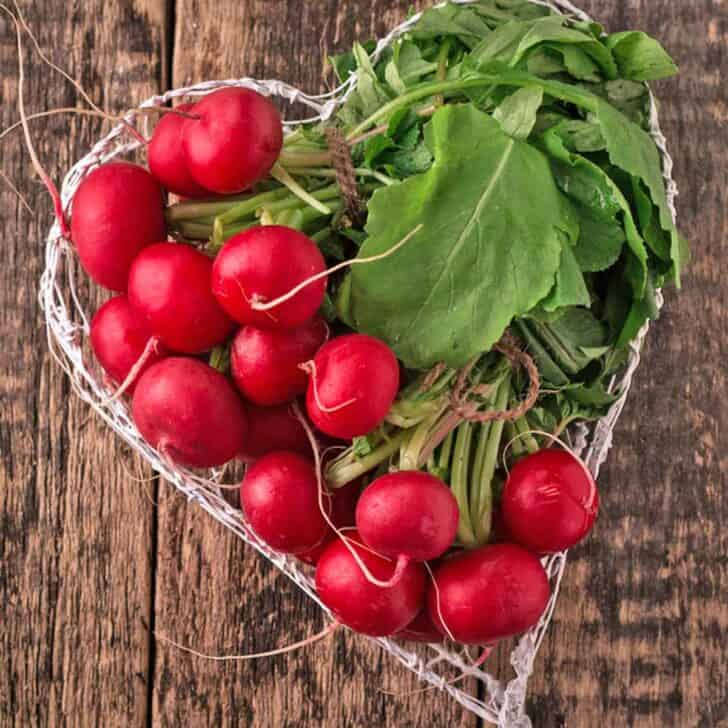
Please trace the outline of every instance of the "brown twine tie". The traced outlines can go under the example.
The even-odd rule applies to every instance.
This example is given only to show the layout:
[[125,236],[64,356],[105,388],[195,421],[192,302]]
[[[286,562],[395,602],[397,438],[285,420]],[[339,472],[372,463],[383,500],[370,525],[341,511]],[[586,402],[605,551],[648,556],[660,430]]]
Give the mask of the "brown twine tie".
[[356,176],[349,146],[345,138],[337,127],[331,126],[324,129],[331,155],[332,164],[336,173],[336,178],[345,201],[348,214],[353,224],[362,225],[364,221],[363,204],[357,188]]
[[465,420],[483,423],[494,421],[515,421],[528,412],[535,404],[538,398],[540,386],[540,376],[537,368],[531,356],[521,349],[516,339],[507,331],[494,348],[508,358],[512,366],[522,366],[526,371],[529,378],[529,385],[527,395],[517,407],[508,410],[477,412],[478,405],[469,400],[469,396],[476,393],[487,394],[486,390],[480,392],[478,387],[466,389],[467,378],[477,362],[477,358],[472,361],[459,372],[451,397],[451,401],[454,411]]

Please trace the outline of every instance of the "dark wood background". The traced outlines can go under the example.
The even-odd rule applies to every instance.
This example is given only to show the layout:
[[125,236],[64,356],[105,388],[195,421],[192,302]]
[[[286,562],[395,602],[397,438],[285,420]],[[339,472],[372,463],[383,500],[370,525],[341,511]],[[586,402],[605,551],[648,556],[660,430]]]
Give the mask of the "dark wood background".
[[[0,187],[2,265],[0,269],[0,465],[0,725],[5,726],[419,726],[476,726],[478,721],[437,691],[391,697],[380,689],[404,693],[418,687],[412,675],[364,641],[343,632],[300,653],[251,663],[218,664],[192,658],[153,640],[151,629],[210,652],[262,650],[294,641],[323,625],[317,610],[283,576],[162,481],[136,482],[150,474],[77,399],[48,353],[36,294],[50,209],[17,134],[0,145],[1,166],[29,199],[37,214],[26,213],[6,186]],[[634,726],[649,728],[728,725],[728,681],[724,659],[728,631],[728,457],[722,453],[728,424],[728,286],[726,282],[728,185],[728,5],[721,0],[584,0],[583,6],[613,30],[640,27],[658,36],[681,63],[682,75],[659,86],[663,120],[676,160],[681,226],[693,245],[694,259],[680,296],[668,290],[666,311],[650,337],[632,395],[615,436],[616,445],[602,477],[603,510],[595,535],[571,557],[554,623],[536,664],[529,705],[536,726]],[[50,57],[80,79],[99,105],[118,112],[155,92],[199,80],[246,75],[283,78],[312,91],[331,84],[323,63],[326,53],[387,30],[404,17],[411,0],[23,0],[28,20]],[[40,154],[57,177],[99,136],[103,122],[82,117],[57,117],[33,126]],[[77,104],[75,90],[27,54],[26,105],[30,111]],[[17,57],[11,25],[0,18],[1,126],[17,120]]]

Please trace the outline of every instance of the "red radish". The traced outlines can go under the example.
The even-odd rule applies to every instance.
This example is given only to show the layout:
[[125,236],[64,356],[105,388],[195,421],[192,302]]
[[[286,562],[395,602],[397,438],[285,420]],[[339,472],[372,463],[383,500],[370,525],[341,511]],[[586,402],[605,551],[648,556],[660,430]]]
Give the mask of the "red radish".
[[582,462],[568,451],[556,449],[547,449],[539,451],[520,460],[513,468],[505,486],[501,501],[501,515],[511,539],[532,551],[541,554],[555,553],[568,549],[580,542],[590,531],[598,515],[599,497],[595,481]]
[[308,381],[306,373],[299,366],[313,357],[328,336],[328,326],[321,318],[315,318],[293,329],[274,330],[248,326],[241,328],[234,338],[231,353],[231,364],[232,374],[238,388],[247,400],[259,405],[274,405],[288,402],[306,391]]
[[[360,480],[355,480],[342,487],[336,489],[330,494],[331,504],[331,510],[330,519],[338,529],[349,529],[355,525],[355,514],[356,506],[362,487]],[[300,560],[312,565],[316,564],[327,546],[337,535],[330,529],[328,535],[324,542],[311,551],[296,555]]]
[[359,499],[356,511],[356,525],[364,543],[378,553],[397,560],[396,576],[409,561],[427,561],[437,558],[446,552],[453,544],[457,531],[459,512],[457,502],[450,489],[441,480],[427,473],[416,471],[401,471],[381,476],[366,488]]
[[248,416],[250,428],[243,455],[247,459],[255,459],[273,451],[280,450],[293,451],[305,456],[310,455],[310,445],[304,429],[299,421],[291,411],[289,405],[283,405],[272,407],[260,407],[248,405]]
[[368,433],[382,422],[390,409],[399,388],[399,365],[393,352],[382,342],[372,337],[360,334],[350,334],[333,339],[322,347],[308,366],[310,377],[306,400],[306,406],[310,419],[319,430],[336,438],[348,439]]
[[[317,477],[313,464],[306,458],[294,452],[277,451],[263,456],[249,468],[241,484],[240,496],[242,509],[252,528],[261,540],[277,551],[293,554],[309,551],[322,542],[327,535],[329,527],[320,509]],[[324,508],[330,509],[329,497],[324,497]]]
[[444,560],[435,568],[427,599],[430,619],[442,633],[463,644],[486,645],[524,632],[537,623],[545,608],[550,596],[550,589],[546,573],[538,558],[521,547],[513,544],[495,544],[453,556]]
[[126,162],[111,162],[98,167],[83,180],[73,198],[71,234],[82,265],[93,280],[109,290],[126,291],[128,273],[133,260],[144,247],[154,242],[165,239],[166,232],[161,188],[149,172],[137,165]]
[[278,158],[282,146],[283,136],[281,117],[272,102],[255,91],[241,88],[226,88],[211,93],[196,104],[194,112],[200,119],[186,119],[183,129],[182,144],[189,171],[196,182],[204,188],[220,194],[228,194],[241,192],[265,176]]
[[161,344],[153,338],[144,321],[134,312],[125,295],[119,295],[109,300],[100,307],[92,319],[90,327],[90,342],[95,355],[105,372],[116,384],[120,384],[126,380],[132,369],[136,367],[137,371],[132,381],[124,389],[131,393],[142,373],[152,365],[163,358],[167,354]]
[[132,307],[145,318],[150,330],[170,349],[176,352],[194,354],[206,351],[225,341],[232,332],[234,325],[217,303],[210,289],[212,262],[209,258],[189,245],[167,242],[155,244],[144,249],[134,262],[129,273],[128,297]]
[[431,644],[443,642],[444,637],[437,629],[430,618],[427,609],[424,608],[407,627],[396,634],[395,637],[400,640],[413,641]]
[[269,310],[261,311],[251,306],[256,302],[265,303],[285,294],[305,280],[326,270],[325,260],[315,243],[301,232],[284,226],[268,225],[251,228],[236,235],[226,242],[215,260],[213,271],[212,289],[220,304],[232,318],[240,323],[270,328],[289,328],[301,325],[315,314],[322,303],[326,288],[326,276],[306,286],[288,300]]
[[132,402],[133,419],[145,440],[173,461],[192,467],[205,468],[222,465],[243,452],[247,430],[247,418],[244,405],[234,388],[223,374],[197,359],[182,357],[170,357],[150,367],[138,382]]
[[383,587],[373,584],[365,575],[349,549],[353,548],[366,566],[378,579],[387,580],[393,576],[394,563],[373,553],[362,545],[357,532],[347,532],[348,548],[341,538],[331,543],[320,557],[316,571],[316,586],[319,597],[340,622],[361,633],[373,636],[384,636],[391,635],[403,629],[415,618],[422,607],[425,589],[425,570],[421,563],[409,563],[400,580],[392,586]]
[[[166,113],[158,121],[147,149],[149,167],[152,174],[164,188],[178,195],[189,198],[204,197],[210,193],[206,190],[193,179],[187,167],[187,161],[182,144],[182,134],[186,118],[174,113]],[[190,112],[195,108],[195,104],[188,103],[177,106],[176,111]]]

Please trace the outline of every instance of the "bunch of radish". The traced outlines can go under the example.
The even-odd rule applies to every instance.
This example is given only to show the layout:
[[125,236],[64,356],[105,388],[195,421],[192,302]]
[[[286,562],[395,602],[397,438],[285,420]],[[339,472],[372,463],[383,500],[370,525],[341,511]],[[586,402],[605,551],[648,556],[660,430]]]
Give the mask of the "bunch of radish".
[[[333,332],[319,313],[327,291],[327,264],[315,241],[299,230],[278,224],[252,226],[230,237],[215,255],[188,242],[167,240],[164,192],[195,199],[241,194],[267,178],[278,159],[283,141],[282,122],[272,102],[253,91],[229,87],[163,116],[148,147],[149,170],[126,162],[106,163],[90,173],[79,187],[72,205],[72,237],[81,262],[93,281],[117,294],[100,308],[91,322],[91,346],[118,396],[131,396],[131,413],[142,436],[170,462],[194,468],[218,467],[239,458],[248,464],[240,489],[241,509],[250,527],[269,547],[315,565],[317,593],[339,622],[365,634],[433,642],[447,638],[466,644],[487,645],[523,632],[539,621],[551,593],[540,557],[574,546],[590,531],[599,507],[594,481],[578,459],[563,450],[544,450],[518,461],[506,482],[499,509],[506,540],[466,550],[456,546],[460,507],[444,480],[418,469],[379,473],[334,490],[328,487],[308,435],[315,429],[325,442],[347,444],[382,425],[400,390],[400,364],[391,349],[381,341],[361,333]],[[207,364],[209,352],[220,346],[230,347],[230,373]]]

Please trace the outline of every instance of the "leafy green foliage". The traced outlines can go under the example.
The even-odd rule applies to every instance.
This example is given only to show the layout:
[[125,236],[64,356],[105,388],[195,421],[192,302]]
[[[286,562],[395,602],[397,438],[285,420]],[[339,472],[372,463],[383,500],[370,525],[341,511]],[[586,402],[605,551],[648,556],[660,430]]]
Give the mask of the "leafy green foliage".
[[665,78],[676,74],[678,70],[676,65],[658,41],[642,32],[636,30],[611,34],[606,40],[606,45],[612,52],[618,66],[620,75],[625,79],[637,81],[649,81]]
[[420,223],[424,229],[406,246],[385,260],[352,268],[352,298],[354,318],[359,329],[384,339],[408,367],[421,368],[443,361],[452,366],[462,365],[475,354],[487,350],[497,341],[512,318],[527,312],[551,290],[560,261],[562,236],[573,230],[545,157],[529,144],[509,138],[491,117],[468,104],[440,108],[426,131],[435,159],[431,169],[400,184],[378,190],[369,203],[368,238],[359,252],[362,258],[389,250]]
[[[606,35],[600,25],[565,18],[527,0],[481,0],[466,4],[448,4],[425,11],[418,22],[372,62],[372,44],[356,45],[351,52],[330,59],[341,81],[355,74],[357,85],[337,114],[344,132],[364,139],[351,149],[369,214],[366,226],[339,230],[336,221],[324,223],[337,232],[319,243],[332,264],[358,249],[360,258],[387,252],[418,225],[424,226],[408,244],[383,260],[358,266],[331,281],[324,312],[350,327],[385,339],[409,369],[425,368],[441,361],[455,368],[489,350],[509,326],[536,361],[545,389],[524,425],[557,433],[574,420],[599,418],[616,399],[608,385],[625,362],[630,345],[645,322],[658,316],[658,289],[670,280],[678,283],[688,256],[687,244],[675,229],[667,199],[660,154],[648,131],[651,108],[647,81],[674,75],[676,66],[658,42],[637,30]],[[287,146],[308,154],[326,149],[321,127],[306,127]],[[362,439],[354,448],[369,457],[379,444]],[[297,210],[287,214],[309,233],[308,218]],[[514,397],[526,384],[513,374]],[[428,465],[450,473],[446,462]]]

